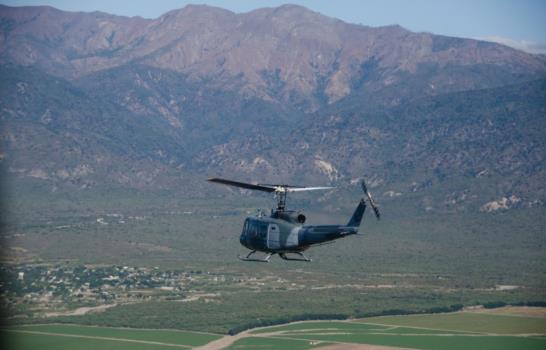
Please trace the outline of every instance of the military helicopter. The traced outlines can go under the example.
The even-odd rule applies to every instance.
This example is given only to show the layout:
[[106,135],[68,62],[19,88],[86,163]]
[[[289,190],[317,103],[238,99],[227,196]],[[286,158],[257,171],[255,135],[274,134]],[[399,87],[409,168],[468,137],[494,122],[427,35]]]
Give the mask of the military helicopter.
[[[304,187],[276,184],[253,184],[240,182],[219,178],[209,178],[208,181],[246,189],[274,193],[277,200],[277,209],[272,209],[268,217],[260,211],[257,216],[246,217],[240,238],[240,243],[252,251],[245,257],[238,256],[242,261],[268,262],[273,255],[278,254],[283,260],[302,261],[310,262],[311,260],[302,253],[311,247],[352,235],[357,234],[364,213],[368,202],[372,208],[377,219],[380,220],[380,213],[363,179],[361,185],[365,195],[360,201],[348,223],[344,225],[328,225],[312,226],[304,225],[306,218],[301,211],[286,210],[287,193],[295,192],[332,189],[334,187]],[[259,251],[267,254],[264,258],[252,258],[252,255]],[[290,257],[286,254],[294,254],[300,257]]]

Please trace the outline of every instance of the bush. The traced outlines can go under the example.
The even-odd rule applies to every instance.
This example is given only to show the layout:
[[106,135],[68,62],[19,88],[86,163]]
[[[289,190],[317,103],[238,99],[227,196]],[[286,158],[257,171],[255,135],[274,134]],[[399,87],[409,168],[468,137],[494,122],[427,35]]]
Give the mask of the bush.
[[484,302],[483,307],[487,309],[492,309],[506,306],[507,305],[505,302],[499,301],[494,301],[496,302],[491,302],[485,303]]

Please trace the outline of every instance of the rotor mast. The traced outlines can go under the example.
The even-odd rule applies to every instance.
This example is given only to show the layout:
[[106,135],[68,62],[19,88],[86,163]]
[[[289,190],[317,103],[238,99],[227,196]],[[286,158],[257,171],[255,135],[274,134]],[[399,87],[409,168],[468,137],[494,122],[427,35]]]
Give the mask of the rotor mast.
[[286,206],[287,191],[286,191],[284,187],[283,186],[282,190],[276,191],[275,194],[277,197],[277,211],[284,211]]

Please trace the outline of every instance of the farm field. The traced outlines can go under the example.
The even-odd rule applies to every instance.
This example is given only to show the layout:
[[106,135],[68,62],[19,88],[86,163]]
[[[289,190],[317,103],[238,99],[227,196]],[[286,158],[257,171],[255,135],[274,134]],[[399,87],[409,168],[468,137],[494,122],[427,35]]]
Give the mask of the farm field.
[[[544,308],[503,308],[494,310],[483,310],[479,312],[462,312],[443,314],[375,317],[346,321],[304,322],[281,326],[264,328],[252,332],[255,337],[278,337],[295,340],[307,340],[315,344],[322,342],[340,345],[339,349],[343,349],[343,344],[352,349],[348,344],[364,344],[419,349],[546,349],[546,313]],[[244,338],[232,345],[230,349],[253,348],[244,346],[250,341]],[[273,343],[270,349],[278,348]]]
[[208,343],[221,337],[214,334],[169,330],[156,330],[102,327],[95,327],[72,325],[38,325],[13,327],[3,332],[6,338],[10,349],[72,349],[76,347],[80,349],[145,349],[190,348]]
[[400,348],[421,349],[477,349],[481,350],[494,349],[546,349],[546,308],[510,307],[490,310],[483,309],[443,314],[435,314],[373,317],[346,321],[317,321],[301,322],[246,331],[235,336],[221,336],[216,334],[170,330],[158,330],[61,325],[57,324],[49,325],[17,326],[3,332],[10,349],[20,350],[33,349],[73,349],[76,345],[78,349],[164,349],[171,348],[209,350],[234,349],[290,349],[294,350],[321,349],[327,350],[390,349]]

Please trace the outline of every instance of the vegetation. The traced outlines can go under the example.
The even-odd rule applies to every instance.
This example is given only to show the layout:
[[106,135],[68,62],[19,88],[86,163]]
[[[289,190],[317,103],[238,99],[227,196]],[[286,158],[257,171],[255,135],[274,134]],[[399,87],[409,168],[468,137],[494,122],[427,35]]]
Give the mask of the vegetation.
[[[451,293],[425,297],[419,296],[426,293],[425,289],[411,292],[382,290],[369,293],[361,297],[352,290],[346,291],[333,290],[329,291],[302,291],[266,292],[247,292],[241,291],[223,294],[217,297],[189,302],[167,301],[156,302],[152,301],[118,306],[99,313],[92,313],[81,316],[63,316],[47,319],[36,318],[33,322],[56,322],[123,327],[180,329],[235,334],[247,329],[303,320],[332,319],[342,319],[375,315],[409,314],[431,312],[431,306],[461,297]],[[467,297],[471,300],[476,296],[471,293]],[[398,308],[401,304],[405,305],[405,309]]]
[[[275,258],[268,264],[241,263],[234,255],[244,252],[237,238],[244,217],[270,202],[266,196],[220,198],[213,203],[199,199],[185,200],[173,195],[106,193],[100,196],[90,194],[84,197],[67,195],[23,196],[12,200],[17,213],[11,216],[5,238],[11,248],[4,256],[13,271],[24,271],[28,289],[18,289],[16,272],[3,276],[5,290],[10,292],[12,283],[21,300],[9,308],[9,315],[28,317],[10,319],[10,323],[63,322],[108,326],[183,329],[235,334],[245,329],[297,320],[346,318],[378,315],[457,311],[463,306],[484,304],[488,307],[519,303],[539,305],[544,302],[543,272],[546,268],[541,222],[545,209],[513,210],[507,213],[473,215],[468,213],[438,216],[407,211],[402,205],[384,208],[385,220],[378,222],[365,219],[362,226],[363,235],[339,241],[332,245],[315,247],[308,252],[314,260],[311,264],[287,263]],[[71,284],[70,288],[87,283],[97,285],[96,293],[101,296],[101,289],[117,299],[97,299],[90,303],[65,300],[60,305],[50,304],[47,308],[65,311],[76,307],[115,303],[119,305],[101,312],[77,316],[45,317],[25,295],[47,283],[32,278],[34,264],[41,277],[47,270],[78,271],[79,284]],[[311,223],[345,222],[356,204],[348,202],[342,211],[325,211],[312,207],[306,214]],[[121,274],[124,267],[154,271],[129,279]],[[123,292],[101,288],[104,283],[115,288],[130,288]],[[173,292],[159,291],[164,285],[176,288]],[[163,278],[163,274],[184,277],[171,280]],[[138,299],[138,294],[130,294],[132,289],[149,297]],[[177,300],[189,298],[190,302],[171,301],[173,297]],[[108,281],[110,275],[120,278],[116,281]],[[55,197],[48,206],[45,199]],[[84,271],[95,271],[93,276]]]

